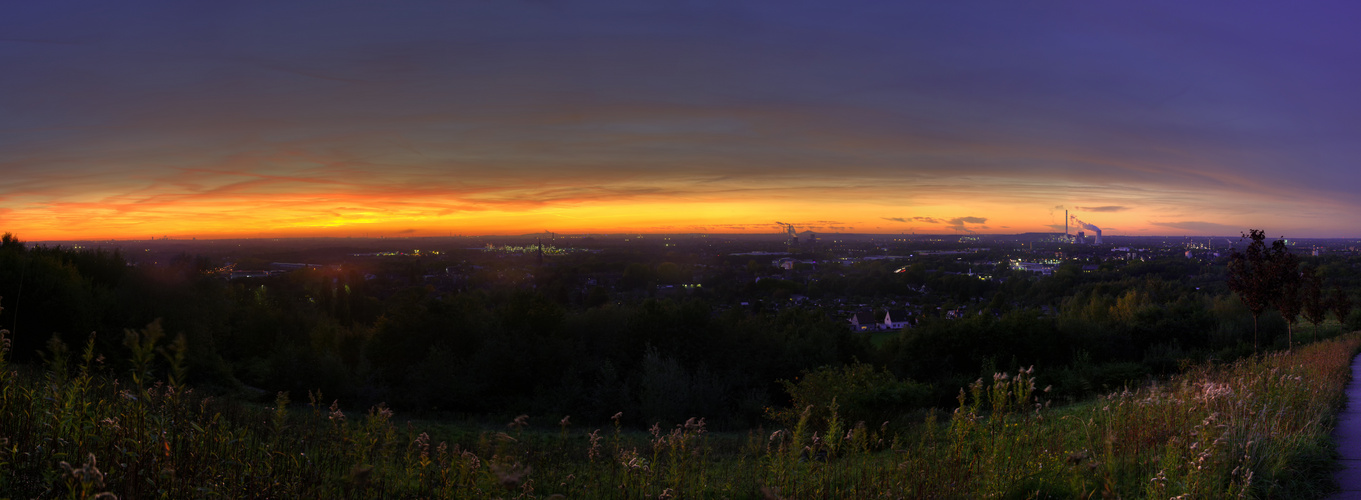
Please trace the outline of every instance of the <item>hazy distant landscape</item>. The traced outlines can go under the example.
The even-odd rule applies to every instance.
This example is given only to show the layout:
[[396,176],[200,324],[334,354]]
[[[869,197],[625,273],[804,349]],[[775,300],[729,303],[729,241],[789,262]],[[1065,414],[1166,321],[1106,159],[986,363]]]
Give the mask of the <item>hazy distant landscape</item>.
[[[1361,240],[1282,240],[1280,246],[1317,282],[1288,292],[1323,309],[1287,322],[1274,306],[1262,313],[1257,332],[1247,302],[1229,288],[1235,255],[1250,253],[1250,238],[1110,238],[1100,246],[1058,234],[971,236],[923,235],[532,235],[521,237],[119,241],[31,244],[7,235],[0,252],[0,324],[8,330],[3,435],[9,443],[2,486],[23,495],[193,495],[327,496],[338,487],[357,495],[638,497],[673,496],[855,497],[870,491],[932,497],[1012,495],[1066,498],[1109,490],[1136,497],[1157,490],[1205,495],[1310,496],[1331,491],[1328,417],[1337,408],[1351,355],[1361,343],[1361,308],[1351,308],[1361,281]],[[1171,453],[1195,454],[1183,427],[1232,416],[1242,428],[1213,439],[1216,477],[1157,464]],[[1275,405],[1291,417],[1262,428],[1253,415]],[[79,471],[88,454],[103,475],[99,486]],[[292,449],[297,460],[267,459]]]

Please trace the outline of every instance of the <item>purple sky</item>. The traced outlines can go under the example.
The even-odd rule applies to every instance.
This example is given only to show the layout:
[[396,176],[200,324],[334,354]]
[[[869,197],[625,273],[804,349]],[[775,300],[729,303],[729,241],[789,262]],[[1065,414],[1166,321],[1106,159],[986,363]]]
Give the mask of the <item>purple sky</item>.
[[471,234],[495,229],[768,230],[776,219],[812,228],[861,232],[1023,232],[1061,227],[1064,208],[1114,234],[1237,234],[1251,227],[1290,237],[1361,237],[1361,168],[1355,167],[1361,134],[1361,7],[1351,2],[579,2],[490,0],[462,2],[64,2],[0,2],[0,212],[0,229],[39,239],[80,235],[226,234],[243,225],[275,232],[392,231]]

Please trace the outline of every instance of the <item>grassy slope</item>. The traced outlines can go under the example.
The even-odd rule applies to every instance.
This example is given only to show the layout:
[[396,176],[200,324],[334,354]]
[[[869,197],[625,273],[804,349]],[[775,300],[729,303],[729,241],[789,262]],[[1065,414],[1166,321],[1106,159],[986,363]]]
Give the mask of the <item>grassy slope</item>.
[[[792,429],[714,436],[697,420],[645,434],[571,427],[537,430],[511,424],[504,432],[395,425],[386,409],[376,407],[364,415],[345,415],[318,398],[292,411],[255,408],[228,401],[218,402],[165,386],[138,387],[97,374],[99,366],[88,351],[79,366],[23,377],[0,361],[0,491],[17,498],[44,497],[86,498],[105,491],[124,497],[367,497],[546,498],[558,493],[569,498],[893,498],[1085,498],[1113,494],[1126,498],[1193,496],[1197,498],[1311,498],[1329,494],[1334,456],[1330,432],[1361,336],[1351,335],[1228,365],[1199,367],[1169,382],[1058,409],[1047,408],[1027,372],[994,377],[962,391],[960,408],[941,422],[929,422],[906,436],[846,422],[804,422]],[[429,434],[458,436],[458,446],[431,439]],[[286,396],[274,408],[288,407]]]

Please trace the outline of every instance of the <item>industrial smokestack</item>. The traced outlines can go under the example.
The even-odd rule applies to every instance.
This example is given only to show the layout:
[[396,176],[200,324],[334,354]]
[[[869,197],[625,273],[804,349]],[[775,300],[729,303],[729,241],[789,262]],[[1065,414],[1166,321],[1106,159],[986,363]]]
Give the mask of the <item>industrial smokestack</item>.
[[1082,227],[1088,230],[1093,231],[1099,234],[1102,230],[1098,227],[1092,224],[1090,224],[1079,219],[1074,216],[1070,216],[1071,219],[1076,222]]
[[1065,209],[1065,238],[1066,240],[1069,235],[1069,224],[1068,220],[1069,218],[1069,214],[1067,209]]

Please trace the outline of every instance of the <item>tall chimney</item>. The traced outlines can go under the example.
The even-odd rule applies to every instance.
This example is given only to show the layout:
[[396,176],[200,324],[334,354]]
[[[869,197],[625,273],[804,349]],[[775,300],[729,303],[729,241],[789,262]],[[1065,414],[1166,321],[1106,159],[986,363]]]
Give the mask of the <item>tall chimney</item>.
[[1068,211],[1069,210],[1065,209],[1065,240],[1069,234],[1069,216]]

